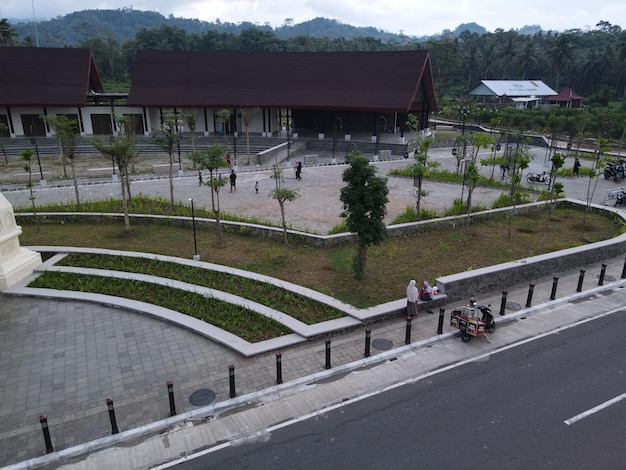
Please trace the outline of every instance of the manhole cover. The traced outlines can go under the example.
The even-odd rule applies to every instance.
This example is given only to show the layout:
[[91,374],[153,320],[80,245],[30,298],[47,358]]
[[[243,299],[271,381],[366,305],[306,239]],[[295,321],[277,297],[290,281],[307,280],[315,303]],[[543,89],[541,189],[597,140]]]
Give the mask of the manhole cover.
[[371,343],[372,347],[373,347],[379,350],[389,350],[392,348],[393,344],[391,340],[383,339],[374,339]]
[[517,303],[513,302],[507,302],[505,306],[506,309],[509,310],[517,311],[521,310],[521,305]]
[[193,392],[189,398],[190,403],[195,406],[202,406],[207,405],[211,403],[215,400],[216,394],[212,391],[208,389],[201,389]]
[[[616,280],[613,276],[609,275],[605,275],[604,277],[604,281],[613,282]],[[598,274],[597,278],[601,277]]]

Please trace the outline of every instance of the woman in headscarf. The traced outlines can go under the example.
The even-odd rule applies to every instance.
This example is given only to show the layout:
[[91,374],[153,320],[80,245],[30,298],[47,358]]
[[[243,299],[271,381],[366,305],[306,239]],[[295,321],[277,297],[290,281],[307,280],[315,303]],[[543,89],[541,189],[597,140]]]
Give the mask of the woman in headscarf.
[[434,294],[433,290],[428,281],[424,281],[423,284],[423,288],[419,295],[420,300],[427,301],[433,300],[434,298]]
[[416,286],[416,281],[412,279],[406,289],[407,295],[407,318],[413,318],[417,316],[417,303],[419,299],[419,294],[418,290]]

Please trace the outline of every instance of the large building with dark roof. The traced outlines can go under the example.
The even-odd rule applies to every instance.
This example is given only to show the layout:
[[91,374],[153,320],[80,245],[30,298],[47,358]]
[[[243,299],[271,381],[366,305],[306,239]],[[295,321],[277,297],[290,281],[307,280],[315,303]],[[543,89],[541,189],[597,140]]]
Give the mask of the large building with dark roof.
[[[300,53],[292,52],[254,52],[138,51],[134,60],[131,90],[128,95],[106,94],[90,51],[86,49],[28,48],[0,48],[0,122],[4,123],[10,136],[51,135],[39,115],[65,114],[78,121],[81,133],[85,135],[110,134],[116,130],[113,115],[130,115],[137,119],[137,132],[147,134],[159,128],[165,115],[194,112],[197,130],[207,135],[219,132],[232,133],[243,132],[242,109],[256,110],[246,127],[249,132],[270,136],[286,127],[321,134],[341,129],[344,134],[367,132],[395,132],[403,139],[408,114],[413,113],[418,117],[422,129],[428,129],[429,114],[438,109],[428,51]],[[218,128],[217,111],[227,109],[233,112],[225,130]],[[185,124],[181,118],[180,129],[186,131]]]

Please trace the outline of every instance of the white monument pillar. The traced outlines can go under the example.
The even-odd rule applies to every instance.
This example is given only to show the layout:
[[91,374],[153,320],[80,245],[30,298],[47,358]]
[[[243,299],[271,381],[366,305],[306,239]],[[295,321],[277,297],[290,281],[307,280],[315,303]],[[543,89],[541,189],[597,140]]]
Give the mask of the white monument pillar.
[[16,223],[12,206],[6,198],[0,193],[0,291],[5,289],[17,283],[33,273],[34,269],[42,264],[42,259],[39,253],[20,247],[18,236],[22,233],[22,229]]

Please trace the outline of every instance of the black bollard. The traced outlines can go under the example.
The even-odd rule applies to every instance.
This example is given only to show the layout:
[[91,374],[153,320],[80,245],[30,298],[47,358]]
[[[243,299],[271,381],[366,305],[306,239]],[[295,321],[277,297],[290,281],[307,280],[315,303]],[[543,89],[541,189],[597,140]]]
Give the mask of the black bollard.
[[277,375],[276,383],[279,384],[283,383],[282,376],[282,355],[279,351],[276,354],[276,377]]
[[526,305],[525,306],[526,308],[530,308],[531,306],[534,289],[535,285],[533,284],[529,284],[529,289],[527,297]]
[[369,357],[370,355],[370,349],[371,335],[371,331],[370,329],[366,329],[365,346],[365,350],[364,357]]
[[500,309],[500,315],[505,315],[505,313],[507,298],[508,293],[507,291],[503,291],[502,293],[502,297]]
[[554,277],[553,279],[553,283],[550,298],[550,300],[555,300],[558,283],[559,278],[558,277]]
[[117,424],[116,419],[113,400],[111,398],[107,398],[106,401],[107,406],[109,414],[111,425],[111,434],[116,434],[120,432],[120,431]]
[[46,454],[54,452],[54,449],[52,445],[49,430],[47,419],[47,415],[40,415],[39,419],[43,432],[46,449]]
[[445,312],[445,308],[440,308],[439,310],[439,314],[438,325],[437,334],[442,334],[443,332],[443,327]]
[[331,340],[326,338],[325,343],[325,369],[330,369],[331,367]]
[[408,317],[406,322],[405,335],[405,344],[410,344],[411,342],[411,332],[412,322],[412,318]]
[[622,272],[621,277],[621,279],[625,279],[626,277],[626,259],[625,259]]
[[602,286],[604,281],[607,264],[604,264],[603,262],[602,266],[598,284],[600,286]]
[[577,286],[576,292],[581,292],[582,290],[583,283],[585,274],[585,270],[580,269],[582,270],[580,270],[579,278]]
[[235,379],[234,364],[233,366],[232,364],[228,366],[229,370],[229,380],[230,394],[230,398],[234,398],[236,396],[235,383]]
[[174,395],[173,386],[173,382],[171,381],[167,381],[167,387],[169,399],[169,407],[170,405],[169,417],[177,415],[176,411]]

